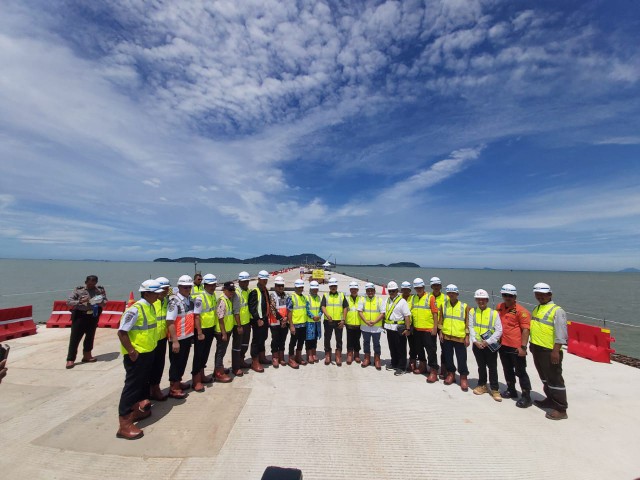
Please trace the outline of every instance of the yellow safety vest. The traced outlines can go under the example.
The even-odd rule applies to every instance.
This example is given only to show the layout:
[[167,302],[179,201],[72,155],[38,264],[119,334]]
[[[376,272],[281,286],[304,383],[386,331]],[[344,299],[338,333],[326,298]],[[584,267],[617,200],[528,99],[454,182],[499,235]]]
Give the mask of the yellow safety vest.
[[478,307],[471,310],[475,314],[474,323],[474,328],[476,335],[476,340],[481,342],[481,335],[482,335],[489,330],[492,335],[495,329],[495,324],[498,313],[494,310],[488,307],[481,311]]
[[555,333],[554,320],[556,312],[560,307],[552,302],[535,307],[533,311],[530,326],[530,343],[549,349],[553,349],[555,344]]
[[262,292],[260,288],[256,287],[251,291],[256,291],[257,293],[257,311],[259,314],[259,318],[266,319],[268,316],[270,308],[269,302],[269,298],[267,298],[267,311],[265,312],[262,311]]
[[196,295],[201,293],[204,291],[204,287],[202,284],[198,286],[194,284],[192,287],[191,294],[192,295]]
[[440,292],[442,293],[437,297],[434,296],[438,309],[444,309],[444,305],[447,301],[448,300],[448,296],[444,293]]
[[[156,326],[157,326],[155,310],[153,306],[139,300],[123,313],[123,318],[129,310],[135,308],[138,312],[137,320],[135,324],[128,333],[131,343],[137,352],[142,353],[147,353],[151,352],[156,348],[157,342]],[[124,355],[128,353],[124,346],[121,345],[121,351]]]
[[444,303],[443,310],[443,325],[442,330],[443,334],[458,338],[462,338],[466,337],[465,313],[467,305],[460,301],[457,302],[455,306],[451,306],[451,303],[448,301]]
[[340,292],[336,292],[336,294],[327,293],[324,296],[326,303],[326,309],[328,314],[334,321],[338,321],[343,320],[343,303],[345,298],[344,293]]
[[201,328],[208,328],[217,327],[218,321],[216,312],[217,302],[217,298],[215,294],[210,294],[205,291],[198,295],[202,298],[202,307],[200,316],[201,322]]
[[320,316],[322,315],[320,310],[321,300],[319,296],[317,295],[314,297],[308,294],[307,299],[309,303],[310,309],[310,310],[313,316]]
[[167,337],[167,329],[166,318],[168,303],[168,296],[165,296],[162,300],[158,300],[153,304],[156,315],[156,334],[157,342]]
[[[233,312],[233,305],[232,301],[223,294],[222,294],[218,300],[218,304],[221,302],[225,302],[226,309],[226,313],[224,319],[224,324],[226,332],[230,334],[233,329],[235,325],[235,320]],[[216,320],[215,329],[215,333],[221,333],[219,319]],[[217,318],[217,312],[216,315]]]
[[243,290],[240,288],[236,288],[236,293],[240,301],[240,309],[239,313],[241,324],[242,326],[249,324],[251,319],[251,316],[249,311],[248,302],[249,290]]
[[302,324],[306,323],[308,318],[306,310],[307,301],[307,297],[304,295],[300,295],[294,292],[291,296],[292,301],[293,305],[292,312],[292,323],[295,325]]
[[413,321],[412,322],[415,329],[432,329],[435,324],[433,314],[431,310],[430,301],[432,294],[426,293],[420,298],[417,294],[412,296],[410,306]]
[[347,325],[360,326],[361,321],[360,320],[357,310],[361,297],[357,295],[355,301],[351,295],[347,297],[348,304],[348,308],[347,317],[345,323]]
[[[367,295],[364,299],[363,317],[368,321],[373,321],[377,319],[380,314],[380,299],[377,297],[369,298]],[[382,319],[374,324],[374,327],[380,327],[383,323]],[[366,325],[361,319],[361,325],[367,326]]]
[[402,300],[402,295],[397,295],[393,301],[389,301],[391,300],[390,296],[387,300],[385,307],[385,322],[392,324],[398,324],[402,323],[405,324],[405,320],[404,318],[397,320],[391,320],[390,317],[398,303]]

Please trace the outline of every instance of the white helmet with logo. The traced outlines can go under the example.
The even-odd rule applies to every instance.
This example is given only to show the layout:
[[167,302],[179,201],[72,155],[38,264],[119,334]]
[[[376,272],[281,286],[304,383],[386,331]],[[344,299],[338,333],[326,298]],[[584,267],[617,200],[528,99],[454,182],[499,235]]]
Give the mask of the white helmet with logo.
[[353,281],[349,283],[349,289],[355,289],[359,290],[359,286],[357,282]]
[[541,282],[534,285],[533,290],[534,293],[552,293],[551,287],[547,284]]
[[394,281],[389,281],[387,285],[387,290],[398,290],[398,286],[396,282]]
[[178,280],[177,285],[182,286],[192,286],[193,284],[193,278],[188,275],[181,275]]
[[203,279],[203,283],[206,284],[217,284],[217,277],[214,275],[209,273],[209,274],[204,275]]
[[258,274],[258,279],[269,279],[270,275],[266,270],[261,270]]
[[328,285],[331,286],[336,286],[338,285],[338,281],[335,277],[331,277],[328,282]]
[[441,285],[442,283],[439,277],[432,277],[430,280],[430,285]]
[[375,285],[373,283],[369,282],[365,284],[365,290],[374,289],[375,291]]
[[401,289],[409,289],[409,291],[412,287],[411,283],[407,281],[403,281],[401,285]]
[[413,287],[416,288],[425,287],[425,283],[423,279],[421,278],[415,278],[413,282]]
[[295,280],[294,285],[295,288],[304,288],[305,283],[304,280],[300,279],[296,279],[298,280]]
[[283,277],[281,276],[277,276],[274,280],[275,285],[285,285],[285,282]]
[[503,294],[507,294],[517,296],[517,290],[515,286],[511,284],[506,284],[501,287],[501,289],[500,293]]
[[459,293],[458,287],[454,284],[450,284],[446,286],[446,292],[449,293]]
[[310,282],[309,287],[311,289],[319,289],[319,283],[316,281],[314,280]]
[[150,280],[145,280],[140,286],[138,291],[140,292],[144,292],[159,293],[163,290],[164,287],[154,279],[148,279]]
[[489,295],[487,291],[483,289],[477,289],[474,294],[474,298],[479,299],[489,299]]
[[160,284],[162,287],[163,288],[169,288],[170,286],[170,282],[168,278],[164,277],[158,277],[157,279],[156,277],[156,282]]
[[248,272],[244,271],[243,271],[238,274],[238,281],[248,281],[250,280],[250,276]]

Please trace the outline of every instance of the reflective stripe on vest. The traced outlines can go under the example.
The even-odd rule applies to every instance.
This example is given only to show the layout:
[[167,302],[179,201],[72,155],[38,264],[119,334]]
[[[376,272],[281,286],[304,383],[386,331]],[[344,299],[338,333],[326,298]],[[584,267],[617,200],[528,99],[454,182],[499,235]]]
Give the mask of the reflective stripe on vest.
[[402,296],[398,295],[391,303],[389,302],[390,298],[388,298],[385,308],[385,322],[387,323],[394,324],[405,323],[404,317],[399,320],[391,320],[390,317],[398,303],[402,300]]
[[[276,293],[274,293],[273,296],[275,300],[275,310],[279,313],[282,318],[287,319],[287,298],[285,294],[281,297]],[[280,321],[277,317],[274,311],[270,300],[269,311],[269,322],[270,326],[275,326],[280,325]]]
[[[235,318],[233,312],[233,305],[232,301],[223,294],[218,298],[218,302],[216,306],[216,318],[217,316],[217,306],[220,302],[224,302],[226,307],[225,316],[223,320],[224,325],[226,333],[230,335],[235,325]],[[218,318],[215,325],[215,333],[221,333],[220,322]]]
[[[183,300],[176,296],[174,297],[178,302],[177,309],[178,307],[178,314],[174,322],[176,333],[177,340],[182,340],[193,336],[194,332],[194,321],[193,304],[190,297]],[[186,300],[188,303],[184,304]]]
[[[475,316],[474,321],[474,329],[476,333],[476,340],[480,341],[481,335],[488,331],[492,334],[494,333],[495,327],[494,329],[496,319],[498,315],[496,311],[486,307],[483,311],[478,308],[472,310]],[[489,311],[489,314],[485,313]]]
[[156,335],[158,341],[159,341],[167,337],[167,332],[166,317],[168,302],[168,297],[166,297],[161,300],[157,300],[154,304],[154,309],[156,313],[156,322],[157,320]]
[[[135,308],[138,312],[137,320],[135,324],[128,333],[132,345],[138,353],[147,353],[151,352],[155,349],[157,342],[157,335],[155,330],[157,325],[155,311],[153,307],[145,302],[139,301],[129,308]],[[121,352],[124,354],[128,353],[126,349],[121,344]],[[123,314],[123,316],[130,310],[128,309]]]
[[350,325],[359,326],[361,322],[358,314],[357,309],[361,297],[357,295],[355,301],[351,295],[347,297],[348,305],[348,310],[346,319],[345,324]]
[[447,303],[448,298],[446,294],[442,293],[437,297],[434,296],[434,297],[436,301],[436,306],[437,304],[438,309],[444,309],[444,304]]
[[236,294],[239,298],[240,302],[240,310],[239,314],[241,323],[241,325],[245,325],[250,323],[251,317],[249,310],[248,303],[249,290],[243,290],[240,288],[236,288]]
[[442,330],[443,334],[459,338],[464,338],[466,334],[465,317],[466,305],[462,302],[458,301],[455,306],[452,306],[450,302],[445,302],[443,309],[443,326]]
[[260,288],[257,287],[252,290],[257,292],[257,308],[258,318],[260,318],[264,319],[265,318],[265,314],[262,310],[262,293]]
[[430,302],[432,295],[425,293],[422,297],[418,297],[418,295],[413,295],[411,299],[411,310],[413,322],[412,323],[416,329],[433,329],[435,323],[431,309]]
[[[372,299],[367,296],[364,300],[364,307],[362,312],[364,317],[367,321],[373,321],[377,319],[380,314],[380,307],[379,298],[374,296]],[[375,323],[374,327],[382,326],[383,321],[382,319]],[[361,321],[361,325],[368,326],[363,322]]]
[[540,305],[535,308],[532,313],[530,328],[530,339],[531,343],[549,349],[553,349],[555,342],[555,333],[554,320],[556,312],[560,307],[552,302],[550,302],[544,305]]
[[291,297],[293,305],[292,312],[292,324],[302,324],[307,322],[307,311],[306,313],[307,298],[305,295],[301,295],[294,293]]
[[205,291],[200,294],[202,301],[202,308],[200,316],[201,320],[201,328],[210,328],[215,327],[218,322],[217,316],[216,314],[217,298],[215,294],[210,294]]
[[345,296],[343,292],[338,292],[334,294],[329,293],[324,296],[326,304],[325,306],[327,313],[334,321],[338,321],[343,320],[343,312],[344,308],[343,305]]
[[201,283],[201,285],[195,285],[195,284],[192,286],[191,295],[196,295],[201,293],[204,291],[204,287]]
[[310,310],[314,317],[315,316],[321,316],[320,308],[321,302],[321,300],[319,296],[314,297],[308,294],[307,299],[308,301],[310,306]]

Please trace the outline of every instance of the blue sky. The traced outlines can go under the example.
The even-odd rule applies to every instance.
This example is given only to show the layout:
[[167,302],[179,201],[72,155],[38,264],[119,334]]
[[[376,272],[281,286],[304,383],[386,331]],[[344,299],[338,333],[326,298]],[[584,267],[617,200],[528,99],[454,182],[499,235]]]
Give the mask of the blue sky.
[[638,2],[618,1],[509,2],[496,0],[375,2],[279,1],[24,1],[5,0],[0,6],[0,257],[145,260],[161,256],[233,256],[244,258],[265,253],[335,255],[339,262],[370,263],[413,261],[424,266],[608,270],[640,265],[640,11]]

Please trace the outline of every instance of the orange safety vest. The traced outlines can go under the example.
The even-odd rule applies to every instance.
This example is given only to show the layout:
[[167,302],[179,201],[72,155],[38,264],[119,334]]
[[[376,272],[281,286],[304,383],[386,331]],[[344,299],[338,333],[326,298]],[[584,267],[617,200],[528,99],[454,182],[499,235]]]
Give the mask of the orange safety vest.
[[194,335],[194,325],[195,327],[193,307],[194,309],[193,300],[190,298],[186,298],[184,302],[177,296],[174,295],[170,297],[169,304],[173,303],[173,307],[178,308],[178,313],[174,323],[176,331],[177,340],[182,340],[190,337]]
[[[282,298],[275,293],[276,305],[276,309],[281,316],[286,319],[287,317],[287,295],[285,294]],[[269,314],[268,312],[269,325],[274,326],[280,325],[280,321],[277,318],[270,305],[269,306]]]

